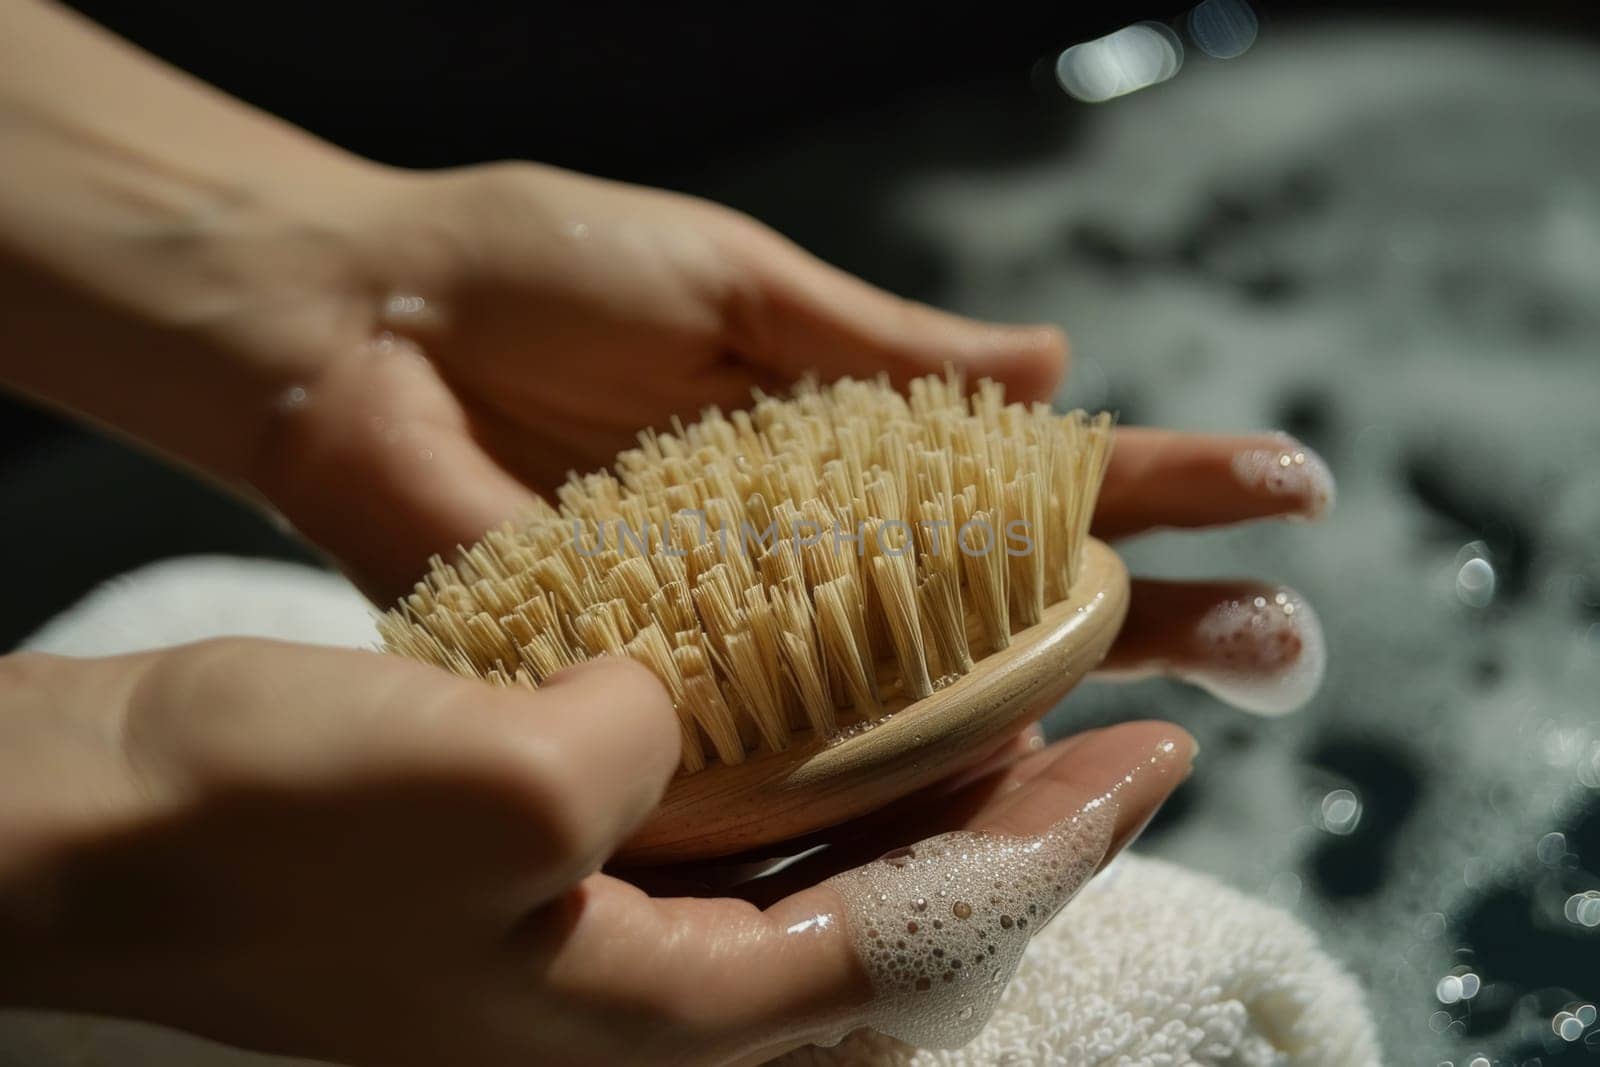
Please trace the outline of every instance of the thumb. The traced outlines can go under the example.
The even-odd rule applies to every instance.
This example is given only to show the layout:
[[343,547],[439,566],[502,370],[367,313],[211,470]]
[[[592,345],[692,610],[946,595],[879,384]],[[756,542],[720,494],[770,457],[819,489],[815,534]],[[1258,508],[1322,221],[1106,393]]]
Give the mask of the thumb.
[[280,416],[266,440],[251,475],[252,484],[303,536],[331,554],[375,603],[387,606],[411,589],[426,570],[428,558],[474,542],[490,529],[532,504],[534,494],[486,452],[455,397],[430,365],[415,357],[416,348],[398,342],[370,346],[335,362],[320,375],[305,409]]
[[762,232],[746,244],[746,273],[755,283],[750,305],[740,317],[743,335],[732,340],[747,358],[792,379],[813,371],[828,380],[848,374],[859,377],[885,371],[898,386],[917,376],[941,372],[948,363],[971,378],[989,377],[1005,385],[1012,399],[1048,402],[1061,381],[1068,363],[1067,340],[1059,328],[1049,325],[1012,326],[983,322],[959,316],[890,294],[825,263],[775,233]]
[[498,691],[510,703],[516,725],[510,742],[540,788],[560,870],[550,872],[557,883],[570,883],[596,870],[658,805],[679,764],[681,737],[678,717],[664,686],[645,666],[625,657],[604,657],[560,671],[533,692],[517,689]]

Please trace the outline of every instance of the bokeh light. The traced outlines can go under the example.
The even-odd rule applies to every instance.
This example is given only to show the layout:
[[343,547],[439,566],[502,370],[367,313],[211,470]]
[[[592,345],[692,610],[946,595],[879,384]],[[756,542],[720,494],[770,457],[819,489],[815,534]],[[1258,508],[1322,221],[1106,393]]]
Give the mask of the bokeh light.
[[1242,0],[1204,0],[1189,12],[1187,19],[1189,32],[1194,44],[1205,54],[1216,59],[1231,59],[1242,55],[1255,42],[1259,29],[1258,18],[1250,5]]
[[1119,30],[1106,36],[1069,47],[1056,60],[1056,78],[1063,90],[1076,99],[1086,102],[1103,102],[1162,82],[1172,77],[1182,67],[1183,45],[1171,28],[1155,22],[1142,22]]

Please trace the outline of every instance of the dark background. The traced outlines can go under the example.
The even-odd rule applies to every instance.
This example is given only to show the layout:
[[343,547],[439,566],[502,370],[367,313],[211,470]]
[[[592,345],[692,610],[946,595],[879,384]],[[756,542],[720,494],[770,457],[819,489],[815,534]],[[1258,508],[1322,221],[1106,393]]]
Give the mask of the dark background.
[[[189,71],[354,151],[396,165],[431,167],[521,157],[722,198],[768,222],[830,261],[907,296],[946,303],[954,265],[890,221],[903,176],[948,167],[1006,167],[1051,154],[1072,137],[1084,111],[1052,85],[1047,65],[1062,48],[1140,19],[1177,19],[1185,6],[1032,4],[681,7],[673,5],[485,3],[106,3],[74,6]],[[13,564],[0,614],[2,651],[105,579],[157,558],[205,552],[311,560],[305,549],[255,512],[140,452],[0,397],[0,551]],[[1547,1017],[1573,996],[1600,998],[1600,957],[1595,941],[1537,919],[1553,878],[1564,892],[1600,882],[1579,870],[1533,868],[1440,905],[1460,948],[1491,986],[1471,1010],[1451,1006],[1446,1048],[1463,1066],[1478,1048],[1496,1048],[1504,1064],[1593,1062],[1593,1044],[1556,1045],[1511,1027],[1514,1009]],[[1301,912],[1340,953],[1341,924],[1378,903],[1409,859],[1396,845],[1442,775],[1423,746],[1336,727],[1340,706],[1370,695],[1350,657],[1293,739],[1295,761],[1314,781],[1345,786],[1361,795],[1367,814],[1357,834],[1320,838],[1293,873]],[[1471,538],[1488,545],[1506,585],[1499,615],[1472,626],[1504,625],[1540,574],[1547,537],[1519,511],[1422,447],[1411,448],[1392,472],[1406,498],[1452,545]],[[1475,24],[1509,35],[1530,30],[1593,41],[1600,23],[1589,4],[1317,5],[1259,3],[1262,49],[1276,32],[1348,19]],[[1326,201],[1328,178],[1299,169],[1282,181],[1242,185],[1215,196],[1194,228],[1194,241],[1226,246],[1231,233],[1270,231]],[[1184,249],[1157,255],[1108,227],[1077,226],[1059,250],[1090,274],[1129,282],[1182,265]],[[1352,456],[1353,416],[1311,389],[1279,398],[1274,418],[1337,461]],[[1394,1064],[1440,1061],[1421,1052],[1428,1017],[1440,1011],[1427,981],[1413,1003],[1377,1004]],[[1157,851],[1225,800],[1225,772],[1200,772],[1166,810],[1149,841]],[[1293,272],[1221,273],[1218,300],[1237,300],[1253,315],[1297,298]],[[1214,767],[1289,735],[1229,713],[1200,736]],[[873,163],[847,181],[811,181],[796,147],[814,143],[822,129],[836,158],[858,146]],[[1592,871],[1600,851],[1600,805],[1550,824]],[[1465,662],[1469,689],[1490,689],[1517,675],[1515,662],[1476,651]],[[869,150],[868,137],[903,123],[925,127],[904,155]],[[1135,423],[1151,383],[1115,382],[1105,402]],[[1600,618],[1600,569],[1581,593],[1579,626]],[[1387,960],[1354,958],[1342,956],[1365,979],[1382,972]],[[1112,718],[1151,710],[1103,699],[1100,713]],[[1343,586],[1332,576],[1313,598],[1326,607]],[[1550,331],[1548,316],[1528,315],[1529,331]],[[766,174],[766,179],[725,182],[727,172]],[[949,136],[926,135],[929,121],[948,125]],[[1435,403],[1419,393],[1419,415]]]

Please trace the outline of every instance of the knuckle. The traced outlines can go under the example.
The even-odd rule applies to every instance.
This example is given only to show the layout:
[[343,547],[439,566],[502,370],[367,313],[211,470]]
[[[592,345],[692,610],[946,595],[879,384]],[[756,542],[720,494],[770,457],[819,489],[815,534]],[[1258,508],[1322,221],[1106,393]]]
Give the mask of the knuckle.
[[528,192],[528,184],[537,169],[534,165],[521,161],[503,160],[489,162],[472,167],[469,173],[472,182],[480,193],[498,194],[509,197],[525,197]]
[[[642,796],[644,783],[662,780],[675,768],[680,753],[676,715],[664,688],[647,667],[625,657],[604,657],[553,678],[535,693],[473,685],[452,686],[445,714],[460,721],[456,740],[467,747],[465,763],[481,799],[506,815],[529,846],[530,863],[597,867],[640,806],[653,806],[659,795]],[[659,776],[649,773],[659,761]]]
[[556,739],[518,733],[512,737],[502,733],[489,741],[476,760],[473,778],[478,789],[492,805],[507,812],[519,838],[527,842],[529,863],[540,866],[586,862],[606,848],[602,821],[592,817],[589,785],[583,770]]
[[180,647],[155,659],[146,677],[145,692],[163,698],[178,697],[184,700],[209,701],[220,699],[237,681],[241,668],[252,647],[260,647],[263,643],[240,638],[213,638]]

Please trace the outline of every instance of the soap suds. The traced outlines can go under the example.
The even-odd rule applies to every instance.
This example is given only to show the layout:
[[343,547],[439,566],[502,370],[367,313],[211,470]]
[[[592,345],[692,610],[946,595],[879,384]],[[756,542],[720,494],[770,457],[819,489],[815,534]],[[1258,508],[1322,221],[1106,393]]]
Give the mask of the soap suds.
[[1317,692],[1326,668],[1326,648],[1321,625],[1309,604],[1292,589],[1281,588],[1272,593],[1226,602],[1210,610],[1197,626],[1196,639],[1209,647],[1203,665],[1179,672],[1181,678],[1204,689],[1225,702],[1245,710],[1268,715],[1283,714],[1301,707]]
[[873,862],[838,875],[826,882],[843,900],[848,934],[871,979],[875,999],[866,1025],[881,1033],[920,1047],[957,1048],[972,1040],[988,1020],[1020,962],[1027,943],[1093,874],[1110,844],[1115,823],[1115,802],[1104,796],[1037,837],[1009,837],[970,831],[949,832],[892,852]]
[[1315,518],[1323,516],[1332,508],[1336,494],[1336,484],[1329,467],[1317,453],[1286,434],[1281,434],[1282,447],[1277,449],[1255,449],[1238,452],[1231,460],[1231,470],[1238,482],[1247,488],[1264,491],[1275,496],[1288,496],[1304,499],[1305,505],[1300,517]]

